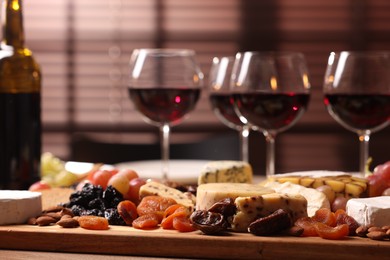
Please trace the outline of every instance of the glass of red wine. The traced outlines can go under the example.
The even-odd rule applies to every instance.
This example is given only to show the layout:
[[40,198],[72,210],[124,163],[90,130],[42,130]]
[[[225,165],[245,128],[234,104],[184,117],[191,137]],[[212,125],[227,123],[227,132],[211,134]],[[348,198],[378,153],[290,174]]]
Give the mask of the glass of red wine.
[[213,57],[212,63],[209,75],[209,81],[208,86],[210,103],[213,111],[219,120],[225,125],[239,132],[240,144],[240,159],[244,161],[248,162],[249,158],[248,147],[248,139],[250,128],[245,118],[240,118],[234,109],[234,103],[233,92],[230,88],[230,84],[231,74],[235,58],[232,56],[230,57]]
[[323,90],[325,95],[324,100],[325,105],[330,115],[342,126],[358,135],[360,144],[359,172],[363,178],[366,173],[366,165],[369,154],[369,142],[371,134],[382,129],[388,125],[390,121],[390,52],[350,52],[345,51],[337,53],[333,52],[330,54],[324,80]]
[[203,86],[203,75],[195,58],[195,51],[186,49],[137,49],[132,52],[130,63],[130,77],[128,87],[130,97],[135,107],[141,114],[146,122],[159,127],[161,138],[162,172],[162,178],[168,181],[169,169],[169,139],[171,126],[177,125],[194,109],[201,94],[201,90]]
[[249,124],[262,131],[266,139],[267,148],[266,159],[266,175],[270,176],[275,174],[275,141],[277,134],[288,129],[294,125],[304,113],[308,105],[310,94],[310,86],[307,67],[304,55],[300,53],[292,52],[239,52],[236,56],[232,74],[231,87],[234,94],[235,109],[239,115],[247,120]]

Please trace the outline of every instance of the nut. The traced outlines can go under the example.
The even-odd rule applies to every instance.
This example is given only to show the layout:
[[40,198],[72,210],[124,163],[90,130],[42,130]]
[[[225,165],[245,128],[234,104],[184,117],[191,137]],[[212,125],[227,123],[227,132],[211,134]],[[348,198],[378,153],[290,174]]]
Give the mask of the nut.
[[384,240],[386,237],[386,233],[382,231],[372,231],[367,234],[368,239],[369,238],[375,240]]
[[34,217],[32,217],[28,219],[27,222],[28,225],[37,225],[37,219]]
[[369,227],[367,226],[359,226],[356,230],[356,235],[360,237],[366,237],[366,236],[368,232]]
[[383,230],[383,229],[379,227],[373,226],[374,227],[370,227],[368,230],[368,232],[379,231],[384,232],[387,230]]
[[57,221],[61,219],[61,216],[59,212],[47,212],[49,213],[45,213],[41,216],[49,216],[53,218]]
[[47,226],[51,224],[56,222],[56,221],[53,217],[45,215],[41,215],[43,216],[39,216],[36,221],[39,226]]
[[69,218],[60,218],[62,219],[58,221],[57,224],[64,228],[75,228],[79,226],[79,222],[76,219],[68,217]]
[[64,207],[62,206],[53,206],[51,207],[50,207],[44,210],[43,211],[42,213],[57,212],[61,211]]
[[74,216],[74,215],[71,209],[67,208],[63,208],[60,212],[60,214],[61,216],[68,215],[72,217]]

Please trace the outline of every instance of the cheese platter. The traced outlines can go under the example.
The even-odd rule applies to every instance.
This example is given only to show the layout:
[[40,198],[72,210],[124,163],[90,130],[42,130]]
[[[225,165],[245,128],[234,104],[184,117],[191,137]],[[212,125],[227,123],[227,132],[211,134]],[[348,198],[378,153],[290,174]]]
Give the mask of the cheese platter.
[[[277,259],[281,258],[302,259],[323,258],[338,259],[385,259],[390,257],[390,235],[388,195],[384,193],[377,198],[368,196],[372,191],[369,180],[341,172],[301,172],[288,175],[281,174],[272,178],[260,178],[254,175],[249,164],[238,161],[200,162],[192,183],[188,185],[141,178],[137,172],[125,166],[121,169],[92,165],[90,173],[82,173],[84,179],[80,180],[80,174],[69,175],[79,182],[76,188],[53,187],[34,191],[21,198],[21,194],[5,191],[0,196],[4,217],[0,222],[0,250],[19,250],[159,257],[228,259]],[[40,213],[28,213],[26,203],[33,205],[31,201],[37,202],[35,207]],[[23,221],[14,222],[14,216],[24,214]],[[38,202],[37,191],[41,197],[42,208]],[[368,222],[357,217],[366,215]],[[335,203],[339,199],[347,204]]]
[[131,227],[111,226],[109,230],[102,231],[88,230],[80,228],[67,229],[56,226],[41,227],[26,225],[11,225],[7,226],[0,226],[0,249],[47,251],[120,255],[149,256],[192,258],[229,259],[282,259],[287,257],[291,259],[349,259],[353,260],[362,259],[390,259],[390,243],[386,241],[376,241],[365,238],[353,237],[348,237],[342,240],[327,240],[316,237],[284,237],[280,236],[264,237],[254,236],[247,233],[229,233],[219,236],[207,236],[198,231],[187,233],[180,233],[176,231],[159,229],[151,230],[137,230]]

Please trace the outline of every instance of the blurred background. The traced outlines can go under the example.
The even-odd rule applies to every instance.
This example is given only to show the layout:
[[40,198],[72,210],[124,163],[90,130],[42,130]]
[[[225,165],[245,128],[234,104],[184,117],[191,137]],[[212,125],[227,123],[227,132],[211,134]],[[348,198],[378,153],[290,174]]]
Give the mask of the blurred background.
[[[65,160],[82,160],[111,163],[138,160],[144,146],[150,144],[155,154],[149,156],[159,158],[157,127],[146,124],[135,110],[128,97],[126,86],[130,53],[136,48],[194,48],[206,80],[213,56],[234,55],[237,51],[256,50],[290,50],[303,52],[307,58],[312,86],[311,101],[307,112],[294,127],[279,135],[276,144],[276,172],[320,169],[358,171],[358,143],[357,136],[338,125],[328,114],[323,104],[322,83],[328,56],[331,51],[352,50],[388,50],[390,45],[390,1],[386,0],[216,0],[93,0],[23,0],[25,30],[28,46],[33,52],[43,71],[42,105],[43,109],[43,152],[51,152]],[[210,144],[205,150],[199,149],[200,158],[218,159],[222,157],[233,159],[238,154],[237,133],[221,124],[211,110],[205,91],[194,112],[181,124],[172,129],[171,143],[179,146],[189,143],[201,143]],[[370,147],[373,164],[379,164],[389,159],[390,131],[390,127],[372,135]],[[264,174],[265,144],[263,135],[257,131],[250,134],[250,161],[257,174]],[[225,156],[224,151],[234,151]]]

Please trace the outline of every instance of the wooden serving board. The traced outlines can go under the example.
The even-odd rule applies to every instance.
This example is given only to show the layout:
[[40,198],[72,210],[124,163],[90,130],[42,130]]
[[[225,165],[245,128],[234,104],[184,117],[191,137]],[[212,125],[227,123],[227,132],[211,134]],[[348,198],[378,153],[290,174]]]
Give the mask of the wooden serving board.
[[67,252],[130,255],[136,256],[196,258],[227,259],[339,259],[347,260],[368,259],[390,259],[390,241],[376,241],[366,238],[352,237],[336,241],[327,240],[316,237],[258,237],[250,234],[238,233],[231,233],[221,236],[207,236],[198,231],[187,233],[180,233],[176,231],[159,229],[153,230],[137,230],[131,227],[113,226],[108,230],[102,231],[87,230],[82,228],[66,229],[56,226],[50,226],[44,227],[24,225],[11,225],[7,226],[0,226],[0,249],[30,250],[60,252]]

